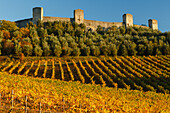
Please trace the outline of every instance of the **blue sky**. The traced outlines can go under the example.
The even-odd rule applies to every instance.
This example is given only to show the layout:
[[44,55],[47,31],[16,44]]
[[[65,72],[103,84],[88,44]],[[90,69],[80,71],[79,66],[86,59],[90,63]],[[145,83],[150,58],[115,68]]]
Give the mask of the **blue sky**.
[[109,22],[122,22],[122,15],[125,13],[129,13],[133,15],[134,19],[134,24],[138,24],[139,25],[143,24],[148,25],[148,19],[154,19],[158,20],[159,28],[162,32],[169,31],[170,31],[170,0],[0,0],[0,20],[4,19],[7,20],[14,21],[27,18],[31,18],[32,16],[32,8],[35,7],[43,7],[44,9],[44,16],[66,17],[73,17],[73,10],[76,9],[80,9],[84,10],[85,15],[85,19],[94,20],[104,21]]

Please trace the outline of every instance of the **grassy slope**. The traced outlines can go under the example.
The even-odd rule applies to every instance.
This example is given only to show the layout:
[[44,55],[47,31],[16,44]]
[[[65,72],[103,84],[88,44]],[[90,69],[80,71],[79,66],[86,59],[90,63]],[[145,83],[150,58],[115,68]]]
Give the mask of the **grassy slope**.
[[[40,101],[42,104],[42,109],[47,110],[58,111],[62,111],[62,108],[57,108],[57,106],[62,106],[62,98],[64,97],[65,103],[66,101],[65,107],[65,111],[73,111],[80,112],[79,106],[81,102],[81,110],[85,112],[88,110],[91,112],[95,111],[106,112],[111,112],[115,111],[120,112],[120,111],[127,112],[134,112],[138,111],[143,112],[170,112],[170,94],[164,94],[152,92],[144,92],[133,90],[117,89],[87,84],[82,84],[78,82],[66,82],[58,80],[43,79],[39,78],[26,77],[18,75],[11,75],[4,72],[0,72],[0,92],[2,93],[2,97],[4,96],[10,98],[11,96],[11,90],[13,89],[15,94],[14,95],[14,102],[17,102],[13,105],[16,107],[20,107],[24,108],[24,104],[25,100],[24,99],[27,94],[28,98],[28,107],[32,109],[38,109],[39,103]],[[7,101],[6,105],[10,104]]]

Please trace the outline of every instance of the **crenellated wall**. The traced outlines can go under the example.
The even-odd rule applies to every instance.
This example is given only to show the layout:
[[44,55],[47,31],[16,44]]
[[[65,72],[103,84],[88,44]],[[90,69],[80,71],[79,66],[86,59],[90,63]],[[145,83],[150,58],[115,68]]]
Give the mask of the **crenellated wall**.
[[84,11],[80,9],[74,10],[74,18],[69,18],[57,17],[53,17],[43,16],[43,8],[41,7],[36,7],[34,8],[33,9],[33,18],[17,21],[16,22],[19,27],[26,27],[27,23],[29,23],[31,21],[36,24],[38,20],[39,19],[44,22],[48,22],[49,20],[49,22],[60,21],[67,21],[72,23],[75,22],[79,24],[84,23],[88,29],[91,28],[92,30],[96,30],[99,25],[105,29],[109,28],[110,27],[115,26],[119,27],[125,25],[125,27],[133,26],[137,27],[148,28],[150,27],[151,28],[155,30],[158,30],[158,24],[157,20],[153,19],[151,19],[148,21],[149,25],[149,27],[146,26],[138,25],[133,24],[133,15],[129,14],[124,14],[123,17],[123,22],[105,22],[101,21],[89,20],[84,19]]

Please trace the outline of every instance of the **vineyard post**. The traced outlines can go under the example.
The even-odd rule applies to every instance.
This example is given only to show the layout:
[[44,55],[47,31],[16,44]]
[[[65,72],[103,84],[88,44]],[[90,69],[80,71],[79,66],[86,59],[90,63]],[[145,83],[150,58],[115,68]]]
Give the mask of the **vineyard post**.
[[90,103],[90,99],[88,99],[89,105],[89,107],[91,107]]
[[14,90],[12,90],[12,108],[13,110],[14,102],[13,103],[14,96]]
[[40,104],[39,109],[40,113],[41,113],[41,101]]
[[25,113],[27,113],[27,97],[26,95],[25,102]]
[[63,112],[64,110],[64,96],[63,98]]
[[0,94],[0,107],[1,105],[1,92]]
[[90,103],[90,99],[88,99],[89,106],[89,110],[91,106]]
[[81,101],[80,103],[80,113],[81,113]]

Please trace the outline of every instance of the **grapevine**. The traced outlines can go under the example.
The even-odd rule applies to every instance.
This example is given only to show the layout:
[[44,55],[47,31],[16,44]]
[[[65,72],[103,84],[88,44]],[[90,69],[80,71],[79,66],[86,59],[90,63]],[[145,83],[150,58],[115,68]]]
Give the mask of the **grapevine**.
[[19,74],[24,68],[27,64],[27,62],[25,62],[19,69],[17,72]]
[[28,74],[31,69],[34,65],[34,60],[31,64],[30,68],[23,74],[26,76],[28,76]]
[[100,78],[98,79],[102,82],[102,86],[106,86],[106,84],[102,77],[102,75],[100,75],[94,71],[94,70],[88,62],[86,59],[85,61],[87,65],[92,71],[94,76],[96,76],[98,78]]
[[10,75],[13,71],[14,70],[19,66],[20,62],[19,62],[9,70]]
[[88,73],[80,60],[79,59],[79,63],[81,67],[85,73],[85,74],[90,80],[92,84],[96,84],[95,83],[93,80],[94,76],[91,77]]
[[5,67],[1,70],[4,71],[10,67],[12,66],[13,62],[12,62],[8,64],[9,65]]
[[64,72],[62,66],[62,64],[59,60],[59,64],[61,72],[61,79],[64,80]]
[[38,71],[40,67],[41,61],[39,59],[38,65],[34,73],[34,76],[37,76],[38,75]]
[[74,81],[74,77],[70,68],[67,61],[65,61],[68,71],[70,75],[72,81]]
[[72,60],[73,64],[77,71],[78,75],[79,76],[82,83],[85,83],[85,80],[78,67],[77,68],[77,64],[73,61],[75,60]]
[[52,74],[51,78],[54,79],[55,79],[55,67],[54,58],[52,61]]
[[48,61],[45,61],[45,67],[43,75],[44,78],[46,78],[47,67]]

